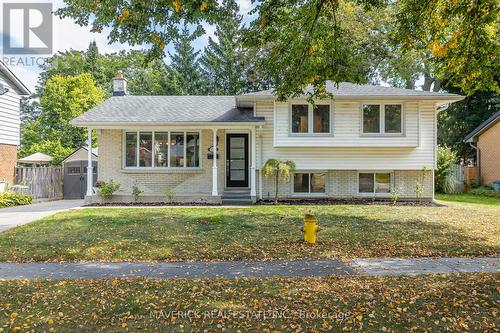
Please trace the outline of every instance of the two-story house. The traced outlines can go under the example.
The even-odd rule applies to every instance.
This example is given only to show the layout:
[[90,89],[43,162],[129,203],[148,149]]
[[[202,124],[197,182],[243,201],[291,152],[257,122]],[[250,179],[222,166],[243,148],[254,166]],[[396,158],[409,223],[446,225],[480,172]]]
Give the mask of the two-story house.
[[14,180],[14,171],[17,159],[17,148],[20,142],[20,101],[22,96],[31,94],[28,89],[8,68],[4,63],[0,61],[0,182],[2,181],[11,184]]
[[[73,125],[87,128],[90,137],[92,130],[97,131],[100,150],[98,173],[101,181],[117,181],[121,186],[115,200],[130,201],[132,187],[135,183],[144,193],[143,200],[165,201],[165,189],[175,194],[175,200],[186,202],[214,202],[246,199],[253,200],[272,198],[275,190],[274,180],[263,177],[261,168],[269,158],[295,161],[297,171],[289,181],[279,181],[279,198],[344,198],[389,197],[391,190],[397,189],[401,198],[433,198],[433,171],[435,167],[436,137],[436,115],[440,107],[462,99],[460,95],[346,83],[337,86],[328,81],[327,89],[335,98],[318,100],[313,105],[300,98],[278,101],[271,91],[262,91],[235,96],[131,96],[126,94],[126,80],[121,76],[114,79],[114,96],[74,120]],[[91,190],[86,200],[96,199]],[[421,191],[417,193],[417,182]]]

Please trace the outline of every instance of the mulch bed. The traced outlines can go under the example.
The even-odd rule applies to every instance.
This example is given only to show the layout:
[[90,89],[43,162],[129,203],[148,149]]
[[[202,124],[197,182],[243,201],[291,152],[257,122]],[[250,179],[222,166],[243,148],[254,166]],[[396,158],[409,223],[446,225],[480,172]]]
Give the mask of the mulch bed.
[[[417,201],[413,200],[401,200],[394,203],[387,199],[377,198],[357,199],[355,198],[349,199],[317,198],[319,199],[284,199],[278,201],[277,205],[384,205],[407,206],[417,206],[440,207],[445,207],[445,205],[439,204],[435,202],[428,200]],[[256,205],[275,205],[274,200],[259,200]]]
[[131,206],[129,207],[138,206],[220,206],[220,204],[216,203],[189,202],[180,203],[154,202],[109,202],[107,203],[94,203],[83,205],[86,207],[100,207],[100,206],[104,207],[109,206],[107,207],[116,206]]
[[[418,201],[412,200],[403,200],[397,201],[394,205],[390,200],[381,198],[355,199],[357,198],[347,199],[320,198],[316,199],[284,199],[278,201],[277,205],[383,205],[406,206],[444,207],[446,206],[435,202],[427,200]],[[97,207],[128,206],[132,207],[137,206],[214,206],[219,206],[222,204],[212,203],[190,202],[179,203],[157,202],[109,202],[107,203],[95,203],[84,205],[87,207]],[[274,200],[259,200],[255,205],[275,205]]]

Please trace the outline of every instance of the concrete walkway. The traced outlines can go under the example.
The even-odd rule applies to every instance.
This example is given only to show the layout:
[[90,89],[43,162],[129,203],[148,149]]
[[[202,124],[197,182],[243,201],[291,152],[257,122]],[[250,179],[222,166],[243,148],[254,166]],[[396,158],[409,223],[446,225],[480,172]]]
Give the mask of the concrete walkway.
[[357,259],[344,263],[338,260],[286,260],[243,262],[185,262],[163,263],[101,263],[97,262],[79,263],[27,263],[23,264],[9,263],[0,263],[0,279],[28,279],[41,278],[46,279],[132,277],[161,278],[205,278],[266,277],[281,276],[294,277],[340,275],[412,275],[436,273],[487,272],[500,272],[500,258],[475,258],[399,259],[387,258],[385,259]]
[[18,206],[6,208],[0,208],[0,232],[43,218],[54,214],[63,211],[82,206],[83,204],[83,200],[58,200],[56,201],[51,201],[22,206]]

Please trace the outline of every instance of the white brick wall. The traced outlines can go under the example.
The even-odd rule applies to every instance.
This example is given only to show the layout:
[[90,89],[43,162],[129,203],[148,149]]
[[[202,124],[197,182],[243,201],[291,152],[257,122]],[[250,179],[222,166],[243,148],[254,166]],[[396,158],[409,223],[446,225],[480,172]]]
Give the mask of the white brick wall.
[[[362,197],[358,192],[358,170],[330,170],[327,172],[326,185],[327,196],[334,198],[341,198]],[[393,186],[400,189],[400,198],[411,199],[416,198],[415,188],[417,181],[424,185],[424,191],[423,198],[432,198],[432,175],[429,171],[425,177],[421,170],[395,170],[393,173]],[[275,188],[274,179],[263,177],[263,199],[274,198]],[[288,198],[293,196],[290,180],[289,182],[280,181],[278,194],[280,198]]]
[[[208,149],[212,144],[212,130],[201,130],[201,170],[189,171],[191,170],[183,170],[167,171],[163,170],[145,171],[122,170],[122,156],[123,152],[122,143],[123,136],[121,130],[102,130],[98,132],[99,142],[99,162],[98,167],[99,180],[108,181],[112,179],[121,185],[118,194],[130,194],[134,183],[136,182],[140,189],[144,191],[144,195],[161,195],[165,187],[175,192],[177,196],[194,197],[198,197],[203,198],[211,195],[212,185],[212,160],[207,158]],[[218,130],[219,144],[218,177],[218,190],[220,195],[224,188],[224,159],[225,153],[224,149],[225,143],[223,130]]]
[[[122,130],[100,130],[99,135],[99,179],[105,181],[114,180],[121,184],[119,195],[130,195],[133,184],[136,182],[141,190],[145,191],[143,196],[151,198],[155,196],[161,198],[164,188],[167,187],[176,194],[179,200],[187,198],[192,201],[206,200],[214,199],[211,195],[212,183],[212,161],[207,158],[208,149],[212,144],[212,130],[203,130],[201,140],[201,170],[195,171],[184,170],[180,171],[169,171],[155,172],[122,170]],[[354,170],[328,170],[327,175],[327,196],[341,198],[358,197],[358,172]],[[417,180],[424,183],[424,198],[432,198],[432,174],[430,173],[423,179],[421,170],[394,170],[393,175],[393,185],[401,190],[400,198],[416,198],[415,187]],[[225,178],[225,133],[219,129],[218,191],[220,196],[224,190]],[[262,198],[267,199],[274,199],[275,187],[274,179],[263,177]],[[279,198],[287,198],[292,196],[291,181],[279,181]],[[259,187],[256,192],[259,196]],[[257,176],[257,186],[259,181]]]

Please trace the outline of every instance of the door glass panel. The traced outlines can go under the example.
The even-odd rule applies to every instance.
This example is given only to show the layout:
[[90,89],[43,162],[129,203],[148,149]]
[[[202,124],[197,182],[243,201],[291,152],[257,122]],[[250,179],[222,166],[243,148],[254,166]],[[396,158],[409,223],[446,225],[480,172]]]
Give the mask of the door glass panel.
[[244,181],[245,179],[245,170],[237,170],[231,169],[230,174],[230,179],[234,181]]

